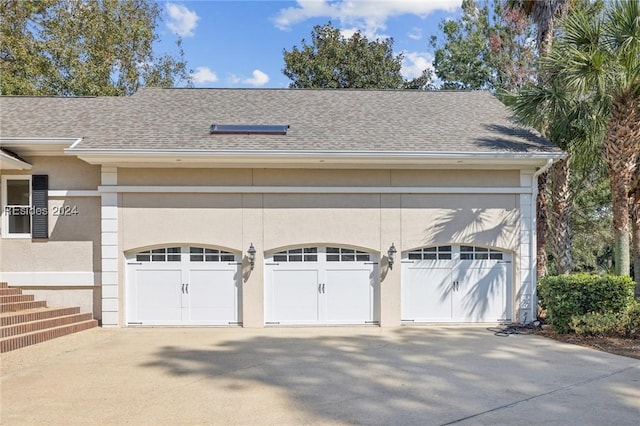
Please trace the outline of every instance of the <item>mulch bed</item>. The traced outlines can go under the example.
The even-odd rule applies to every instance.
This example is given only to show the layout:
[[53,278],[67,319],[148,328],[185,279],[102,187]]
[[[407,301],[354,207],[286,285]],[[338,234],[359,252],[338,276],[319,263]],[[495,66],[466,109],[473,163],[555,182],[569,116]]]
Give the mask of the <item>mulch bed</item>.
[[548,328],[545,328],[535,333],[538,335],[564,342],[583,346],[614,354],[632,358],[640,359],[640,339],[631,339],[615,337],[582,336],[574,334],[559,334]]

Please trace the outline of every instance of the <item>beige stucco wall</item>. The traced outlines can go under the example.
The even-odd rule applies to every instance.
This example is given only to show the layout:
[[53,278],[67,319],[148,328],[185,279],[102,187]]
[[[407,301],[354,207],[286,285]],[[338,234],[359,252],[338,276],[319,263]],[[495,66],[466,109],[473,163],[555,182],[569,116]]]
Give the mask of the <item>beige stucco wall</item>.
[[[47,300],[50,306],[59,305],[81,306],[82,312],[93,312],[95,317],[99,319],[101,315],[100,296],[101,245],[100,236],[101,209],[99,196],[86,197],[65,196],[63,197],[50,197],[48,204],[49,239],[45,241],[34,241],[27,239],[0,238],[0,275],[11,284],[24,286],[26,294],[35,294],[37,298]],[[24,158],[33,166],[30,171],[0,171],[0,175],[30,175],[45,174],[49,176],[49,191],[80,190],[96,191],[100,181],[100,168],[74,158],[58,156]]]
[[83,313],[88,312],[93,313],[94,319],[101,319],[102,314],[101,297],[101,286],[78,286],[68,287],[62,286],[53,288],[51,287],[41,287],[27,286],[22,288],[23,294],[34,295],[36,300],[46,300],[49,307],[54,307],[58,306],[65,307],[78,306]]
[[238,194],[121,194],[119,225],[121,240],[121,249],[125,252],[143,247],[173,243],[196,243],[213,245],[238,251],[242,251],[242,196]]
[[[479,193],[433,194],[383,193],[334,194],[284,193],[118,193],[118,301],[121,325],[125,325],[126,289],[126,254],[155,246],[186,244],[213,246],[245,255],[252,242],[258,251],[255,269],[245,275],[242,291],[243,323],[250,327],[263,325],[264,253],[299,245],[328,244],[354,247],[366,250],[380,258],[380,296],[376,308],[383,326],[392,326],[400,324],[401,267],[389,270],[385,255],[391,243],[395,243],[399,261],[403,251],[425,246],[454,243],[466,243],[500,248],[514,253],[514,270],[518,270],[517,261],[520,233],[519,195],[482,193],[484,187],[520,187],[520,172],[516,170],[437,170],[213,169],[119,168],[117,178],[119,186],[171,186],[392,187],[455,187],[478,188]],[[28,240],[0,240],[0,271],[87,271],[94,272],[99,285],[101,262],[101,210],[99,197],[50,198],[49,207],[76,206],[79,214],[74,216],[49,216],[50,240],[39,244]],[[32,158],[33,170],[21,174],[49,174],[51,190],[95,190],[100,183],[100,168],[68,157]],[[32,287],[36,294],[91,307],[98,318],[101,310],[99,287],[58,288]],[[519,285],[519,275],[514,274],[514,295]]]
[[[248,194],[173,193],[169,194],[123,193],[119,195],[119,225],[121,252],[128,253],[154,246],[190,243],[224,248],[246,256],[246,250],[252,242],[257,250],[256,266],[243,283],[242,320],[246,327],[259,327],[264,325],[264,254],[294,246],[331,244],[365,249],[380,258],[380,296],[376,306],[382,326],[400,325],[401,267],[389,270],[385,255],[391,243],[395,243],[399,260],[403,251],[430,245],[464,243],[493,247],[517,253],[520,233],[519,195],[513,194],[472,193],[461,194],[381,194],[376,192],[355,194],[264,193]],[[479,187],[516,187],[520,187],[520,172],[511,170],[481,171],[416,170],[226,169],[212,171],[199,169],[152,170],[120,169],[118,173],[118,185],[153,186],[158,185],[227,186],[406,187]],[[126,295],[126,261],[124,253],[120,260],[120,295]],[[125,323],[124,312],[127,301],[121,300],[121,324]],[[519,279],[514,275],[514,295]]]
[[401,198],[402,230],[402,243],[403,251],[421,247],[451,243],[470,243],[515,251],[519,244],[520,229],[519,222],[518,196],[509,194],[435,194],[419,195],[403,194]]
[[[74,197],[54,198],[50,197],[48,205],[49,239],[44,242],[33,242],[29,239],[2,239],[1,248],[0,271],[6,272],[29,271],[75,271],[100,272],[100,201],[98,197]],[[37,157],[25,159],[32,164],[32,170],[19,172],[7,171],[6,175],[28,175],[45,174],[49,176],[49,190],[96,190],[99,183],[99,168],[74,158],[64,157]]]
[[199,168],[192,169],[186,168],[166,169],[168,168],[118,168],[118,184],[135,186],[140,185],[163,186],[211,185],[215,186],[238,185],[252,185],[252,169],[215,169],[209,168],[205,169]]
[[366,248],[370,250],[378,250],[380,241],[380,194],[265,194],[264,199],[264,250],[269,251],[283,247],[311,243],[331,243]]
[[520,174],[518,170],[467,170],[462,169],[458,170],[395,170],[391,171],[391,186],[453,187],[481,187],[483,188],[496,186],[501,187],[516,187],[520,185]]
[[520,175],[518,170],[418,170],[322,169],[216,169],[119,168],[118,173],[118,185],[155,186],[159,185],[170,186],[285,186],[399,186],[480,187],[503,186],[520,186]]

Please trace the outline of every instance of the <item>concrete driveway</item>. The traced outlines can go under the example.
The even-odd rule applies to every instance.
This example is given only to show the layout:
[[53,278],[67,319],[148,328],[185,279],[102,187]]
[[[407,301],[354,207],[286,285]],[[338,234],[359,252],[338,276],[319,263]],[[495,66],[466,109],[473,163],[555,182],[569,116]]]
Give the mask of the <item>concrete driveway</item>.
[[640,361],[528,335],[497,336],[483,327],[408,327],[389,329],[358,327],[330,327],[322,328],[278,328],[264,329],[196,328],[96,329],[2,355],[1,419],[3,424],[92,425],[116,424],[147,425],[214,424],[269,425],[344,424],[415,425],[470,424],[547,424],[638,425],[640,414]]

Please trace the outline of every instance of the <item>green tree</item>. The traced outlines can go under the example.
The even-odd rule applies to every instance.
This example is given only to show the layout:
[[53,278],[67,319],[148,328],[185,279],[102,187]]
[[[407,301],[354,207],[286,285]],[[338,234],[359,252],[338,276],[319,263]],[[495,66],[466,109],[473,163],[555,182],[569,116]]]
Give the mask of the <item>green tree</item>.
[[290,88],[364,88],[395,89],[402,88],[404,84],[403,79],[400,73],[403,58],[403,54],[393,55],[393,39],[370,41],[358,31],[349,39],[341,35],[339,30],[330,24],[314,26],[311,36],[311,45],[303,39],[301,48],[294,46],[291,51],[283,50],[285,66],[283,72],[291,81]]
[[[565,14],[570,5],[571,0],[507,0],[507,8],[522,13],[532,21],[536,28],[536,43],[538,50],[538,57],[546,57],[551,47],[556,21]],[[552,190],[549,196],[547,181],[548,176],[546,171],[538,176],[538,196],[536,202],[536,223],[537,245],[536,250],[537,276],[542,277],[546,274],[547,266],[547,257],[548,213],[548,206],[554,202],[555,194]],[[555,174],[558,179],[564,174],[568,181],[570,168],[565,162],[561,160],[552,166],[551,174]],[[539,84],[544,86],[545,80],[544,75],[538,71],[536,79]],[[570,238],[570,232],[564,232],[563,235]],[[566,189],[566,182],[558,187]],[[566,241],[563,245],[571,247]]]
[[513,91],[532,81],[535,76],[535,71],[532,66],[535,56],[535,49],[529,41],[533,36],[533,29],[526,17],[519,9],[505,8],[502,0],[486,0],[482,1],[464,0],[462,4],[462,16],[456,20],[444,20],[438,25],[443,37],[431,36],[430,45],[435,51],[434,67],[436,75],[442,82],[441,89],[504,89]]
[[535,25],[537,29],[536,33],[537,35],[536,43],[539,50],[540,56],[545,56],[551,48],[554,34],[554,29],[558,18],[564,15],[568,9],[575,0],[507,0],[507,5],[509,9],[519,10],[529,17]]
[[588,167],[578,168],[572,175],[571,187],[572,191],[571,227],[574,235],[573,242],[574,271],[602,274],[612,273],[614,256],[613,249],[614,243],[612,223],[611,197],[607,175],[606,166],[600,157],[599,161],[595,161]]
[[155,32],[160,16],[160,9],[155,2],[148,0],[42,0],[38,1],[6,0],[0,3],[0,38],[0,94],[19,94],[75,96],[90,95],[130,95],[143,85],[171,86],[181,83],[190,84],[190,77],[179,40],[177,56],[168,54],[158,57],[153,53],[153,43],[159,39]]
[[[634,189],[634,176],[637,175],[640,145],[640,4],[637,0],[609,2],[602,13],[593,13],[587,8],[578,8],[564,19],[562,30],[558,35],[548,56],[541,61],[541,66],[546,74],[562,89],[561,96],[568,101],[566,105],[568,110],[587,103],[596,111],[589,123],[595,127],[592,132],[593,137],[602,134],[602,155],[607,167],[612,200],[613,228],[615,243],[615,271],[619,274],[628,275],[630,271],[630,216],[633,211]],[[597,129],[603,122],[603,132]]]
[[591,98],[593,103],[600,105],[607,120],[606,131],[603,143],[603,153],[609,176],[613,208],[613,224],[615,241],[616,273],[626,275],[630,273],[630,216],[632,209],[634,175],[638,170],[638,161],[640,150],[640,2],[634,0],[609,2],[603,14],[597,15],[580,12],[566,18],[565,31],[549,60],[550,67],[559,69],[558,78],[567,84],[566,89],[580,98]]
[[[441,22],[440,28],[445,37],[442,41],[433,36],[430,43],[435,50],[434,67],[436,74],[442,81],[442,89],[486,89],[511,92],[541,79],[533,65],[540,52],[544,54],[548,50],[553,32],[554,19],[566,8],[567,0],[550,1],[506,0],[480,1],[464,0],[462,4],[463,13],[460,19]],[[544,172],[539,178],[538,184],[537,213],[537,275],[542,278],[546,271],[547,256],[546,249],[547,223],[549,199],[547,184],[547,176]],[[538,40],[537,51],[530,41],[534,37]],[[568,163],[553,167],[568,170]],[[534,33],[532,22],[535,26],[537,38]],[[558,187],[566,189],[566,185]],[[564,235],[571,235],[566,231]]]
[[637,285],[636,288],[636,297],[640,297],[640,152],[639,150],[636,160],[636,166],[633,175],[632,189],[630,197],[631,208],[632,234],[632,245],[634,272],[634,277]]
[[549,79],[549,83],[523,88],[515,94],[509,94],[502,98],[522,122],[539,130],[543,135],[551,140],[568,154],[567,158],[556,162],[551,169],[551,185],[552,203],[548,225],[551,231],[547,242],[553,257],[556,272],[562,274],[570,273],[573,269],[571,216],[572,196],[577,188],[571,186],[571,169],[585,170],[598,163],[599,155],[598,149],[605,125],[597,105],[592,104],[589,100],[568,96],[562,82],[547,69]]

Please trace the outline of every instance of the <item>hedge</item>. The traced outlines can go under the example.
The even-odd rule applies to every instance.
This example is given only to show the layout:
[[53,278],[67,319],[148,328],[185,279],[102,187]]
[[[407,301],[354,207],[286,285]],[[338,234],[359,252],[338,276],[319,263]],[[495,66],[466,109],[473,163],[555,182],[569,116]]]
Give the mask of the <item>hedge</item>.
[[572,330],[572,317],[590,314],[618,314],[625,311],[634,301],[635,282],[629,276],[619,276],[611,275],[601,276],[581,273],[568,275],[550,276],[542,278],[538,284],[538,295],[540,305],[547,310],[547,320],[559,333],[566,333]]

